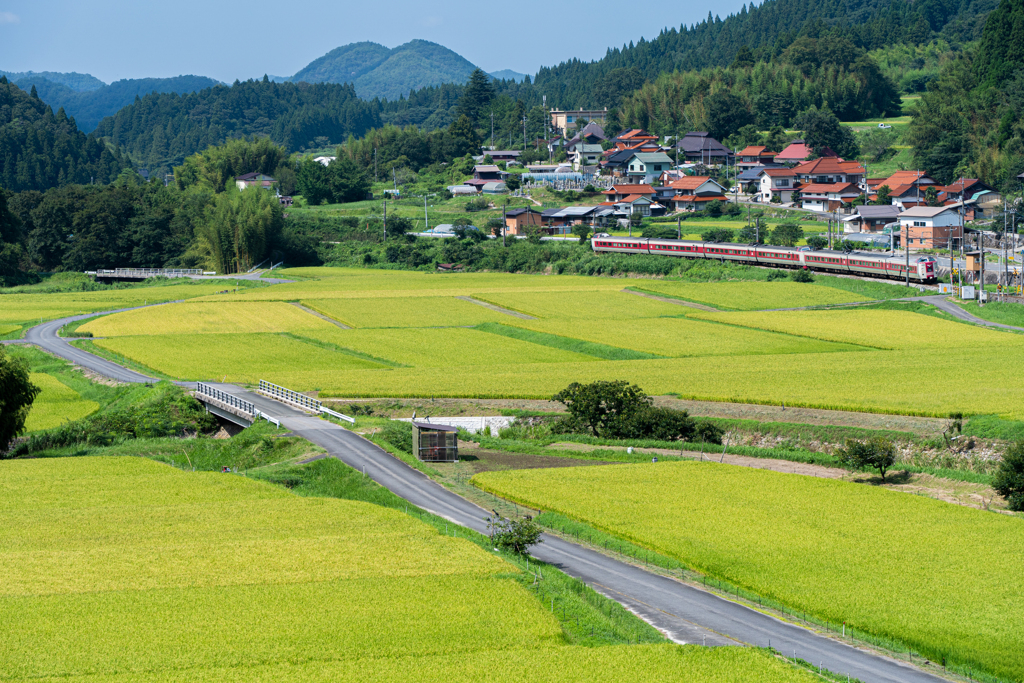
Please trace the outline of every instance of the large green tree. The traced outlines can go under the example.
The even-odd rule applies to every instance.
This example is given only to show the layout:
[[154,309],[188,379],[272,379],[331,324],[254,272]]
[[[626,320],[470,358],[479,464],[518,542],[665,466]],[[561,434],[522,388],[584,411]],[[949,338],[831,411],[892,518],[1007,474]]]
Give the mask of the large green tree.
[[812,106],[797,116],[794,122],[794,127],[802,131],[807,145],[813,148],[816,153],[821,154],[825,148],[829,148],[841,157],[852,159],[859,155],[859,149],[855,138],[849,127],[842,125],[834,113],[827,107],[817,108]]
[[28,367],[19,359],[11,358],[0,344],[0,455],[5,452],[13,439],[22,432],[31,406],[40,389],[30,382]]
[[496,95],[494,87],[489,76],[478,68],[471,75],[457,104],[457,116],[467,116],[476,125],[481,123],[483,117],[489,114],[489,108]]

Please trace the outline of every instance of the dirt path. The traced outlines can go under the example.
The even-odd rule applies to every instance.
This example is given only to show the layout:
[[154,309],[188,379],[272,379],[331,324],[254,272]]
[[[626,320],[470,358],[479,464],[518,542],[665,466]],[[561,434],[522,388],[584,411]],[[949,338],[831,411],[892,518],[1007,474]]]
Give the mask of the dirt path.
[[532,320],[537,318],[532,316],[507,309],[467,296],[459,296],[455,298],[475,304],[503,314],[523,319]]
[[291,304],[307,313],[326,321],[337,326],[342,329],[352,329],[351,327],[324,315],[297,302],[291,302]]

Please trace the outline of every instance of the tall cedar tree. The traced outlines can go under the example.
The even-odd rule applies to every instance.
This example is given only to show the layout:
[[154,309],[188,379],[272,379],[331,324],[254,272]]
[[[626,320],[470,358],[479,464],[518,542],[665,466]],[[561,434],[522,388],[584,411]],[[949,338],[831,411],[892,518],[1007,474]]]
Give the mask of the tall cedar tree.
[[22,361],[14,359],[8,356],[4,347],[0,345],[0,456],[6,451],[11,441],[23,431],[26,418],[33,402],[41,389],[30,383],[28,369]]
[[489,106],[496,96],[495,90],[490,77],[478,68],[472,73],[458,102],[457,113],[460,117],[465,115],[476,125],[482,124],[482,117],[487,116]]

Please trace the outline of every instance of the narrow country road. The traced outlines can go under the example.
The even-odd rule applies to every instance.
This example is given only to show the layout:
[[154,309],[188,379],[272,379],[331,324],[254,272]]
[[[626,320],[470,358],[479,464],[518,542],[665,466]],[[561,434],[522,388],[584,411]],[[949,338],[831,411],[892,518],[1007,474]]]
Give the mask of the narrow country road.
[[[795,656],[836,673],[870,683],[935,683],[944,680],[902,662],[845,644],[674,579],[652,573],[557,537],[545,535],[542,543],[533,549],[533,556],[586,583],[600,593],[623,604],[677,642],[698,644],[771,646],[787,656]],[[256,405],[259,410],[282,421],[284,427],[308,440],[416,506],[465,527],[485,533],[487,511],[448,490],[355,433],[229,383],[212,385]],[[92,371],[122,382],[150,382],[155,380],[71,346],[56,334],[72,317],[43,324],[29,330],[27,341]]]
[[930,296],[921,298],[920,300],[930,304],[964,321],[984,326],[1024,332],[1024,328],[997,323],[980,318],[969,313],[955,303],[947,300],[947,295],[939,295],[937,296]]

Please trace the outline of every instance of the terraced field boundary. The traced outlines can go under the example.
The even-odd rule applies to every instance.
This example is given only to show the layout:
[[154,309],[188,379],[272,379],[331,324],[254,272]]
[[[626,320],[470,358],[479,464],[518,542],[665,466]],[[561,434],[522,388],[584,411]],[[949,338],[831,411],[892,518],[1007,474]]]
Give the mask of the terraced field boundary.
[[496,323],[484,323],[473,328],[480,331],[499,335],[527,342],[591,356],[605,360],[639,360],[667,358],[664,356],[587,341]]
[[522,312],[502,307],[482,299],[466,296],[459,296],[455,298],[474,304],[481,306],[500,313],[522,319],[531,320],[536,319],[535,317]]

